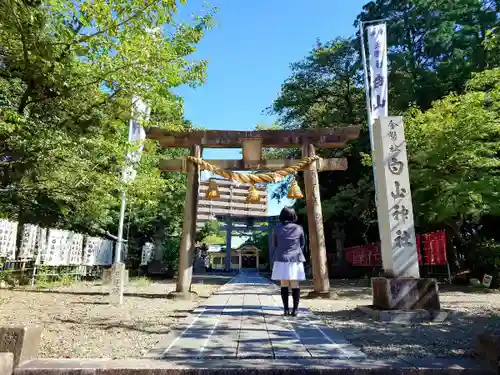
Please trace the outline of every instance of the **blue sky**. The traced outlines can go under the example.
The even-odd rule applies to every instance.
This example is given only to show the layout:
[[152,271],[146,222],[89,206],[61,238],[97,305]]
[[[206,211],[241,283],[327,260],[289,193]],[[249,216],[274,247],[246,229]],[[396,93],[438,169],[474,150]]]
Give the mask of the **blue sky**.
[[[272,124],[274,118],[262,113],[278,95],[282,84],[290,75],[289,64],[303,59],[314,46],[316,39],[327,41],[339,36],[349,36],[355,33],[353,22],[367,0],[314,0],[307,2],[296,0],[211,0],[207,6],[220,8],[215,17],[217,25],[209,31],[199,45],[195,58],[208,60],[208,77],[205,84],[195,89],[183,87],[175,91],[184,98],[185,117],[195,125],[210,129],[225,130],[253,130],[258,123]],[[209,159],[241,159],[241,149],[221,150],[206,149],[202,157]],[[201,0],[188,0],[188,5],[179,11],[181,18],[194,14],[202,14],[205,2]],[[283,205],[293,203],[289,201],[281,202],[269,201],[269,214],[278,214]]]

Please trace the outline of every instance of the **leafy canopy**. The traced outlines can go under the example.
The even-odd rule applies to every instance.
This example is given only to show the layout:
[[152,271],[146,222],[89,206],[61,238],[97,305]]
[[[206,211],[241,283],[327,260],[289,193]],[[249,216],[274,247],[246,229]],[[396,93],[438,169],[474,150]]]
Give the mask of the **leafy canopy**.
[[[58,0],[32,1],[0,0],[0,54],[2,61],[0,73],[0,172],[2,215],[48,226],[57,226],[93,233],[115,233],[119,209],[120,172],[129,146],[126,141],[133,95],[140,96],[150,104],[152,112],[149,125],[178,130],[189,128],[191,124],[182,117],[182,100],[171,92],[172,88],[184,84],[195,86],[205,81],[206,62],[188,58],[211,24],[212,11],[185,23],[176,21],[177,2],[172,0],[127,1],[123,0],[68,1]],[[157,169],[160,158],[173,158],[185,155],[185,150],[162,150],[155,142],[147,142],[137,178],[128,188],[127,224],[129,234],[139,241],[152,238],[157,231],[179,235],[185,188],[184,174],[164,173]]]
[[499,115],[500,91],[500,68],[477,73],[467,84],[466,92],[461,95],[452,94],[434,103],[430,109],[424,112],[418,109],[413,109],[405,116],[407,141],[410,159],[412,193],[418,214],[429,221],[444,222],[459,218],[478,217],[488,214],[500,215],[499,195],[500,181],[500,119]]

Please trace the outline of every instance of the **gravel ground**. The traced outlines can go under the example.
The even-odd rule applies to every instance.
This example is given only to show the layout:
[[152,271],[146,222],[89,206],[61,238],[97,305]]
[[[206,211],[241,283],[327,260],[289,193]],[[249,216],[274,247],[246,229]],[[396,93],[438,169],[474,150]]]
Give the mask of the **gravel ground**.
[[[39,356],[49,358],[71,357],[76,358],[128,358],[139,357],[154,346],[173,324],[183,318],[217,288],[228,281],[229,277],[206,276],[196,278],[192,289],[200,295],[198,301],[183,301],[166,299],[167,292],[175,289],[174,283],[166,281],[147,282],[143,279],[132,281],[127,288],[123,307],[114,307],[108,304],[108,287],[95,283],[76,283],[68,287],[32,290],[0,290],[0,325],[17,325],[38,324],[44,326]],[[306,305],[329,325],[338,329],[355,345],[361,348],[371,358],[471,356],[474,343],[475,335],[486,330],[500,329],[500,294],[469,287],[440,286],[442,308],[455,311],[453,318],[443,323],[398,324],[377,322],[357,310],[357,306],[371,304],[371,289],[367,280],[354,280],[346,281],[332,280],[331,284],[338,297],[330,300],[319,300],[303,299],[302,303]],[[309,285],[303,288],[304,293],[311,289]]]
[[0,289],[0,325],[20,325],[37,324],[43,327],[42,339],[39,356],[43,358],[69,357],[78,358],[121,358],[140,357],[157,343],[162,335],[169,331],[170,327],[186,315],[217,288],[229,280],[227,276],[196,277],[192,288],[199,296],[198,301],[183,301],[166,299],[167,293],[175,289],[175,283],[166,281],[150,282],[145,279],[132,280],[127,287],[123,306],[115,307],[108,304],[108,294],[109,288],[98,283],[76,283],[68,287],[32,290],[12,290]]
[[496,292],[490,292],[471,287],[453,287],[446,285],[440,285],[440,296],[442,309],[454,310],[454,317],[442,323],[426,323],[404,324],[386,323],[375,321],[355,309],[358,305],[371,305],[371,289],[367,280],[361,280],[339,281],[331,280],[332,289],[337,293],[338,298],[330,300],[312,300],[303,299],[305,304],[329,325],[338,329],[355,345],[361,348],[368,356],[379,359],[401,357],[462,357],[472,356],[476,335],[484,331],[500,329],[500,294]]

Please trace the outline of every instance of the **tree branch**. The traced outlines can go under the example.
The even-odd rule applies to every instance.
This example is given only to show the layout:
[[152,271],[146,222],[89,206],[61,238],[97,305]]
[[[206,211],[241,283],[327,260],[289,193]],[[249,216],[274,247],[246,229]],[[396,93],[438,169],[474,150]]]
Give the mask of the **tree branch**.
[[[118,240],[118,237],[105,230],[101,228],[93,228],[96,232],[111,240],[116,241]],[[123,243],[127,243],[129,241],[125,239],[121,239]]]

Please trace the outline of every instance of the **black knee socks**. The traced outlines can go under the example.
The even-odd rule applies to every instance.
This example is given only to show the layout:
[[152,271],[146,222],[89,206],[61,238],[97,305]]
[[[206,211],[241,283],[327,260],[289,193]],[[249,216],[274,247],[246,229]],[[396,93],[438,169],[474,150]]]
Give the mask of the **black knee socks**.
[[293,306],[292,315],[295,316],[298,309],[300,297],[300,289],[298,288],[293,288],[292,291]]
[[287,287],[281,287],[281,295],[283,303],[285,315],[287,315],[289,311],[289,288]]

